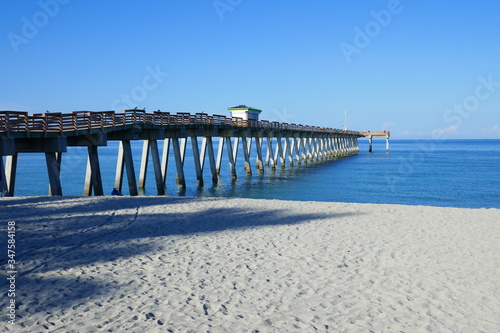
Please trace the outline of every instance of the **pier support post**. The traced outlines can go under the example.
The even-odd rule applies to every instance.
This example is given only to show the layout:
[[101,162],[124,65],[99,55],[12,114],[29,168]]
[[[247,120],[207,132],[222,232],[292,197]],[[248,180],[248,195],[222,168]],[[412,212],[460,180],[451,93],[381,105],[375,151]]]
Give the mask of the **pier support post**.
[[275,159],[279,158],[281,166],[281,167],[283,170],[286,166],[286,150],[283,149],[282,144],[282,138],[280,133],[277,137],[277,149],[276,154],[277,152],[277,158]]
[[130,196],[137,196],[138,192],[135,174],[135,170],[133,162],[133,158],[131,148],[130,140],[122,140],[119,147],[114,187],[121,192],[122,190],[123,175],[124,167],[126,170],[129,189]]
[[267,137],[267,146],[266,161],[266,165],[268,165],[270,164],[272,169],[274,170],[276,167],[276,161],[274,157],[272,141],[273,139],[269,134]]
[[311,138],[307,137],[305,139],[304,137],[305,145],[305,160],[306,162],[312,160],[311,145]]
[[228,156],[230,171],[233,180],[237,178],[236,167],[236,161],[235,156],[237,156],[238,142],[237,138],[235,138],[235,146],[234,148],[231,141],[231,137],[226,137],[226,142],[228,154]]
[[[60,174],[62,159],[62,152],[56,152],[55,155],[56,159],[55,159],[58,172],[58,176],[60,179]],[[49,179],[49,183],[48,194],[50,196],[55,195],[59,195],[57,194],[53,194],[52,187],[50,180]],[[16,164],[17,162],[17,155],[16,157]],[[7,167],[9,166],[7,163]]]
[[301,155],[300,155],[302,160],[305,162],[303,163],[307,163],[307,149],[306,140],[308,140],[304,137],[300,137],[302,138],[299,138],[300,144]]
[[169,154],[170,150],[170,138],[165,138],[164,141],[162,152],[161,170],[161,174],[163,187],[167,186],[166,185],[166,179],[168,167]]
[[7,196],[14,196],[15,184],[17,166],[17,162],[18,154],[14,153],[13,155],[7,155],[4,167],[3,156],[0,156],[0,192],[5,194]]
[[[62,196],[62,188],[60,178],[60,164],[58,163],[58,159],[55,152],[46,152],[45,154],[48,173],[49,181],[50,191],[49,191],[52,196]],[[90,151],[89,153],[89,159],[90,157]],[[102,185],[101,188],[102,191]]]
[[311,161],[314,161],[314,159],[319,160],[318,148],[317,143],[317,138],[312,138],[312,147],[313,151]]
[[55,152],[51,152],[49,153],[45,153],[49,182],[49,194],[53,196],[62,196],[62,188],[60,180],[60,164],[58,160],[57,156]]
[[4,165],[3,156],[0,155],[0,193],[2,193],[3,194],[8,192],[8,187],[6,178],[5,169]]
[[[93,190],[95,196],[100,196],[104,195],[103,191],[101,174],[98,155],[98,146],[91,145],[87,147],[88,149],[88,158],[86,178],[84,191],[84,195],[87,196],[91,195]],[[54,187],[51,181],[51,190],[54,194]],[[56,188],[56,193],[58,191]],[[59,195],[58,193],[54,195]],[[46,153],[46,155],[50,153]]]
[[339,137],[335,136],[333,138],[333,154],[336,159],[339,155],[338,138]]
[[369,138],[369,153],[372,153],[372,148],[373,138],[371,135],[367,138]]
[[150,144],[149,144],[151,151],[153,166],[155,177],[157,189],[157,194],[160,195],[165,195],[165,182],[164,184],[162,173],[158,147],[157,140],[150,140]]
[[175,137],[172,141],[174,153],[175,160],[176,162],[177,177],[177,182],[179,186],[182,190],[186,188],[186,184],[184,174],[183,166],[184,160],[185,146],[185,141],[180,144],[179,143],[179,139]]
[[0,183],[4,180],[4,186],[0,185],[0,191],[5,191],[7,196],[14,197],[15,185],[17,167],[18,153],[14,153],[13,155],[6,155],[6,164],[4,169],[3,164],[3,160],[1,155],[0,158],[0,176],[1,178]]
[[325,154],[328,159],[330,159],[331,155],[330,142],[330,136],[329,138],[328,136],[323,139],[325,144]]
[[219,142],[217,154],[216,169],[218,175],[220,175],[220,173],[222,161],[224,146],[224,142],[225,138],[223,137],[219,137]]
[[139,182],[138,186],[143,192],[146,186],[147,171],[149,162],[149,153],[151,150],[151,156],[152,158],[154,171],[157,190],[158,195],[165,195],[165,182],[163,181],[163,177],[162,166],[160,162],[157,140],[153,139],[148,140],[144,140],[141,160],[141,164],[139,176]]
[[295,151],[295,155],[294,155],[296,163],[300,166],[301,163],[300,158],[300,147],[299,140],[301,140],[297,137],[293,137],[295,138],[292,138],[293,142],[293,144]]
[[264,172],[264,169],[262,157],[262,148],[263,138],[261,137],[255,137],[255,142],[257,155],[256,162],[256,167],[260,172]]
[[200,153],[199,150],[197,138],[196,136],[192,136],[191,138],[191,142],[195,169],[197,180],[198,186],[201,187],[204,185],[203,176],[203,169],[201,165]]
[[293,155],[293,137],[291,142],[290,140],[290,136],[291,135],[287,134],[285,136],[285,151],[286,149],[285,155],[288,155],[289,165],[289,166],[293,167],[294,166]]
[[212,137],[205,137],[203,140],[202,144],[201,159],[200,157],[202,171],[204,167],[205,155],[208,147],[209,165],[210,163],[211,176],[213,182],[216,183],[218,182],[218,173],[217,171],[215,158],[213,146]]
[[54,196],[62,196],[62,187],[60,179],[61,157],[61,153],[51,152],[49,153],[45,153],[48,172],[49,182],[49,195]]
[[247,175],[252,175],[252,172],[250,164],[250,155],[252,138],[250,137],[242,137],[242,142],[245,162],[244,163],[244,170],[246,171]]
[[327,159],[328,152],[326,140],[324,137],[322,137],[318,140],[320,141],[321,153],[323,159]]
[[142,152],[140,169],[139,173],[139,177],[138,188],[144,191],[146,180],[149,156],[150,144],[150,140],[144,140],[143,143],[143,147]]
[[[116,170],[115,175],[115,179],[114,188],[115,188],[121,192],[122,190],[122,184],[124,167],[123,146],[123,142],[120,142],[118,152]],[[86,190],[85,188],[84,193]]]
[[313,162],[314,160],[314,151],[313,138],[309,137],[307,140],[307,151],[308,151],[307,155],[307,159],[309,162]]
[[320,137],[319,139],[319,143],[321,154],[321,158],[323,159],[327,159],[327,152],[326,141],[324,137]]

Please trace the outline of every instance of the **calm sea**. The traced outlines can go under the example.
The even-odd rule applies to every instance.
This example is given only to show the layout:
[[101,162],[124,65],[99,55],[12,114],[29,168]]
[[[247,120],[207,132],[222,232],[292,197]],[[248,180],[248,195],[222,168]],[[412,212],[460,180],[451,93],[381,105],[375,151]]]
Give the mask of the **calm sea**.
[[[243,159],[241,146],[237,163],[238,180],[231,180],[227,161],[223,163],[220,182],[213,186],[209,174],[208,158],[205,167],[205,187],[197,188],[191,152],[188,145],[185,164],[187,190],[179,190],[175,181],[175,162],[171,155],[167,176],[167,195],[237,197],[310,201],[326,201],[420,205],[477,208],[500,208],[500,140],[391,140],[391,153],[385,153],[385,139],[374,139],[374,153],[368,153],[367,140],[360,139],[361,152],[357,155],[338,160],[304,165],[274,170],[268,169],[262,174],[255,170],[252,176],[247,176],[243,169]],[[44,154],[19,154],[15,196],[35,196],[47,194],[48,184]],[[83,192],[86,163],[86,148],[71,148],[63,157],[61,176],[64,195],[80,196]],[[106,193],[110,194],[113,188],[118,146],[117,142],[110,142],[109,146],[99,148],[103,182]],[[151,163],[144,195],[157,195]],[[142,142],[133,142],[136,173],[139,172]],[[123,194],[128,193],[125,178]]]

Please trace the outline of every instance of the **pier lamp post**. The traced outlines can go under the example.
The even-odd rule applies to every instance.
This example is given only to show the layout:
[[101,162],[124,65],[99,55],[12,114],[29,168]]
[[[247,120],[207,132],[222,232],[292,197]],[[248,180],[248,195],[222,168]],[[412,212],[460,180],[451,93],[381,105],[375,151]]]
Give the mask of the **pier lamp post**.
[[347,125],[347,114],[349,110],[350,109],[345,109],[344,112],[345,118],[344,122],[343,129],[347,131],[348,130]]

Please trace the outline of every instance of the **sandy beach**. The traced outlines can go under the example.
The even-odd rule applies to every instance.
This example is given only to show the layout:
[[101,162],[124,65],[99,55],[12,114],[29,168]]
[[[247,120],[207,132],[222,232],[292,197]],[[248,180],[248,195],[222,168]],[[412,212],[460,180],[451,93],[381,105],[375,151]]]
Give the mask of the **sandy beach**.
[[[0,213],[2,224],[1,271],[7,275],[7,221],[15,221],[15,258],[18,272],[15,282],[15,297],[7,297],[8,285],[3,282],[1,332],[364,332],[500,332],[500,326],[500,258],[500,209],[465,209],[413,206],[241,199],[154,197],[21,197],[0,199]],[[17,303],[15,325],[8,323],[8,303],[12,298]]]

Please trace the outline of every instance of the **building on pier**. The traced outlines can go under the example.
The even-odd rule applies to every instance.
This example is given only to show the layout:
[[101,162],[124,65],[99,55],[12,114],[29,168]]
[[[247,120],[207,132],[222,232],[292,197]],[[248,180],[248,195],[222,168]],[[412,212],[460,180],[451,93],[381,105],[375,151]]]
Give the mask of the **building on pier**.
[[247,105],[237,105],[239,106],[232,107],[228,109],[231,114],[232,118],[240,118],[244,120],[254,120],[258,121],[259,120],[259,116],[262,111],[262,110],[246,106]]

